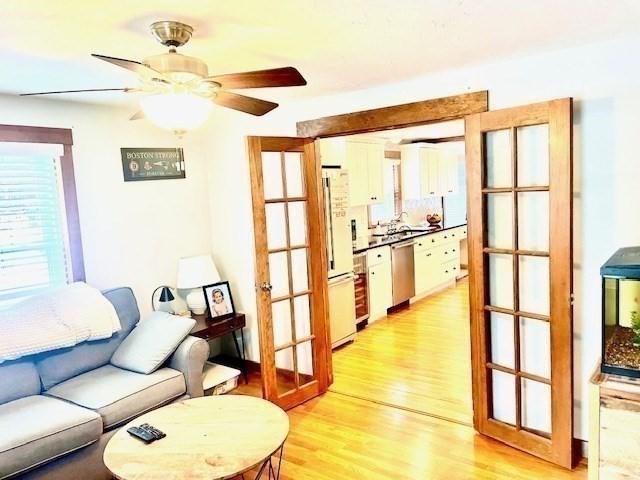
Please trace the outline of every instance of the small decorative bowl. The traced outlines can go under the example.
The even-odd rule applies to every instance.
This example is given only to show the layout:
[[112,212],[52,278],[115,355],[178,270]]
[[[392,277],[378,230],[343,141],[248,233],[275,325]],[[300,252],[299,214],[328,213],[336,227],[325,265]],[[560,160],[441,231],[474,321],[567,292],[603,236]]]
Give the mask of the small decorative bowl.
[[426,218],[428,223],[431,225],[435,225],[439,224],[442,220],[439,214],[437,213],[433,213],[435,214],[427,214]]

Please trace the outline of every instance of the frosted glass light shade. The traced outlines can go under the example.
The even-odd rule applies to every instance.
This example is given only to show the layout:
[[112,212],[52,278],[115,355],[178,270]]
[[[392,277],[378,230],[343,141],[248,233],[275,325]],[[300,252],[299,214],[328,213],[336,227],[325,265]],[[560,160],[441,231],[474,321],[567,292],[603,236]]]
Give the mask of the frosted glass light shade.
[[197,255],[199,256],[185,257],[180,259],[178,269],[178,273],[177,288],[182,289],[194,289],[220,281],[220,277],[216,267],[210,255]]
[[161,128],[179,133],[195,129],[204,123],[210,115],[214,104],[208,99],[192,93],[163,93],[145,96],[140,99],[140,105],[146,117],[157,126]]

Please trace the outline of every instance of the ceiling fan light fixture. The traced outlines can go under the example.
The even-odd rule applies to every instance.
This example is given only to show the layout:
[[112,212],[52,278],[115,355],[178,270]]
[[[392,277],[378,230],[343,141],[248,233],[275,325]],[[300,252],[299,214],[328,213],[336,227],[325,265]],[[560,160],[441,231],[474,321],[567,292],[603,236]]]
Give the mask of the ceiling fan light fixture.
[[209,117],[213,108],[213,103],[208,99],[192,93],[187,92],[179,93],[170,92],[144,96],[140,100],[140,105],[145,115],[152,123],[161,128],[175,132],[177,134],[182,134],[187,131],[194,130],[203,124]]

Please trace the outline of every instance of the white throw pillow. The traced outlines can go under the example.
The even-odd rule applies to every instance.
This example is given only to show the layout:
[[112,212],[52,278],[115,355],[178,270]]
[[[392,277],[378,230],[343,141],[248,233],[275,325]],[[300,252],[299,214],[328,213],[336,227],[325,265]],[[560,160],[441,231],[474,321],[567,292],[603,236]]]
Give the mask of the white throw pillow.
[[196,323],[194,319],[158,311],[152,313],[138,324],[113,353],[110,363],[115,366],[128,370],[144,374],[151,373],[161,366],[164,362],[175,350],[192,329]]

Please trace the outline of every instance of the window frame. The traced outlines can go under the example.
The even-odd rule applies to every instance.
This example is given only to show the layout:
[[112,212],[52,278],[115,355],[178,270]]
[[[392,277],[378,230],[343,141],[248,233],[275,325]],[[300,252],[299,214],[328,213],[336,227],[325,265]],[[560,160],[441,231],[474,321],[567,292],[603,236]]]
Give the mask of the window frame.
[[60,164],[62,183],[62,190],[66,215],[66,226],[70,258],[71,280],[75,282],[86,280],[79,217],[72,150],[73,138],[71,129],[45,127],[10,125],[0,125],[0,142],[31,143],[41,143],[63,145],[63,154],[60,158]]

